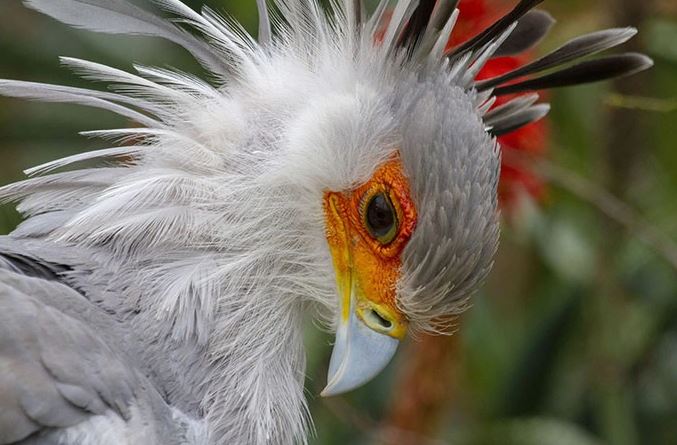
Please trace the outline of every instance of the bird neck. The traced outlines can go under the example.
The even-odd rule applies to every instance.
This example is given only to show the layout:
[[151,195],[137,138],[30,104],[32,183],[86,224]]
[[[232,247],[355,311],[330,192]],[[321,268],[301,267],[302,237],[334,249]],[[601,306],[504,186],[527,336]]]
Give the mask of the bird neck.
[[306,436],[308,420],[306,404],[303,392],[305,369],[305,354],[303,346],[302,332],[304,304],[275,301],[273,289],[269,289],[268,298],[258,298],[264,295],[239,299],[238,303],[230,304],[223,316],[216,319],[205,358],[208,362],[203,406],[214,443],[286,444],[303,442]]
[[[199,401],[198,411],[206,420],[214,443],[282,444],[304,442],[307,433],[308,415],[303,391],[305,362],[302,333],[304,313],[309,305],[325,294],[333,296],[331,287],[321,278],[332,275],[323,272],[317,246],[312,246],[317,237],[309,236],[309,227],[300,227],[289,215],[272,211],[265,215],[258,213],[258,221],[240,219],[231,229],[232,241],[219,243],[228,247],[217,251],[168,252],[137,272],[137,280],[152,292],[143,296],[139,306],[144,308],[134,322],[146,338],[154,369],[171,374],[162,380],[179,382],[173,393],[176,400],[189,407]],[[167,357],[175,364],[167,370]],[[249,226],[246,233],[235,233]],[[315,291],[318,295],[308,295],[309,290]]]
[[[327,307],[334,298],[331,267],[321,224],[312,219],[299,201],[290,199],[291,192],[267,190],[250,193],[254,197],[268,198],[231,199],[230,203],[242,203],[241,208],[230,204],[228,219],[221,220],[217,230],[208,233],[219,238],[217,243],[199,243],[199,248],[138,252],[146,259],[133,263],[142,266],[133,272],[135,283],[141,283],[144,291],[138,303],[141,310],[132,323],[145,339],[148,359],[154,371],[168,374],[161,379],[178,383],[168,390],[176,401],[205,417],[214,443],[282,444],[304,442],[309,421],[303,390],[305,363],[302,333],[304,313],[309,305]],[[129,265],[117,264],[123,270],[129,270]]]
[[[264,240],[258,237],[250,237],[248,247],[234,240],[229,249],[218,252],[158,252],[153,260],[145,252],[146,261],[135,261],[136,270],[102,251],[95,253],[102,264],[83,267],[77,284],[92,283],[91,288],[110,288],[109,282],[124,292],[110,292],[99,302],[105,309],[123,316],[138,340],[138,353],[147,373],[154,378],[171,405],[204,419],[210,434],[210,443],[283,444],[305,442],[309,420],[304,394],[305,356],[302,331],[305,313],[313,301],[302,288],[307,286],[321,293],[321,287],[311,283],[321,265],[304,257],[305,249],[290,246],[291,237],[277,237]],[[285,232],[283,225],[276,225],[280,232]]]

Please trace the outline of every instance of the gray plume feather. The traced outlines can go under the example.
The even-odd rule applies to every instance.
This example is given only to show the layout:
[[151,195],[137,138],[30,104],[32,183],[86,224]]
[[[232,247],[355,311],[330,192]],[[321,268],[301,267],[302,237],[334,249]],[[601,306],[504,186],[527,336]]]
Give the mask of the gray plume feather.
[[642,54],[628,53],[603,57],[591,60],[587,60],[547,75],[500,87],[494,90],[494,94],[498,96],[536,90],[570,86],[628,76],[645,70],[653,66],[653,60]]
[[472,52],[482,48],[491,43],[494,39],[519,20],[531,10],[545,0],[521,0],[511,11],[501,18],[488,28],[473,38],[463,43],[448,53],[449,57],[456,58],[467,52]]
[[272,34],[269,13],[266,0],[256,0],[257,8],[259,16],[259,23],[258,38],[259,42],[263,45],[269,45],[271,41]]
[[555,22],[554,18],[547,12],[538,10],[532,10],[519,20],[516,28],[509,37],[496,52],[495,56],[509,56],[519,54],[532,48],[538,44],[549,32]]
[[610,29],[592,33],[573,39],[554,51],[522,67],[498,77],[479,82],[476,85],[480,91],[492,88],[522,76],[539,72],[562,65],[580,58],[595,54],[622,44],[626,42],[634,36],[638,31],[634,28],[620,28],[618,29]]
[[124,146],[120,147],[116,147],[91,151],[77,154],[51,161],[25,170],[24,173],[30,176],[39,174],[43,174],[62,167],[76,163],[91,160],[112,157],[125,157],[134,156],[145,148],[141,146]]
[[517,110],[514,112],[493,120],[490,126],[489,132],[496,137],[509,133],[528,124],[539,120],[546,116],[550,110],[550,104],[539,104]]
[[164,38],[183,47],[196,57],[207,68],[216,73],[223,74],[228,73],[228,67],[214,53],[207,44],[163,18],[138,7],[125,0],[25,0],[26,5],[55,19],[75,27],[97,32],[114,34],[152,36]]
[[141,100],[112,93],[62,86],[21,81],[5,80],[0,80],[0,94],[12,97],[23,98],[48,102],[77,104],[107,110],[130,119],[144,125],[151,127],[160,127],[160,123],[148,116],[121,105],[115,102],[125,103],[136,106],[144,106]]
[[484,116],[484,121],[487,125],[492,126],[497,121],[533,105],[539,98],[539,94],[525,94],[525,95],[515,98],[507,102],[488,111]]

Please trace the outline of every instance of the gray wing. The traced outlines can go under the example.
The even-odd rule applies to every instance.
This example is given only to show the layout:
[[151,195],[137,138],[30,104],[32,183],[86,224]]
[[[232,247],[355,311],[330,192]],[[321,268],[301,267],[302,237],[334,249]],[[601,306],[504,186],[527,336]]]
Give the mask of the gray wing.
[[[145,431],[119,431],[120,437],[154,438],[152,442],[174,444],[183,434],[181,425],[159,395],[139,372],[124,351],[125,346],[113,320],[76,291],[59,282],[22,274],[12,262],[5,259],[4,264],[0,261],[0,445],[23,441],[38,444],[56,443],[59,432],[69,428],[80,428],[78,439],[68,443],[109,443],[85,439],[96,436],[98,431],[86,431],[88,423],[92,418],[107,419],[113,418],[124,430],[140,428]],[[94,430],[102,423],[89,422]]]

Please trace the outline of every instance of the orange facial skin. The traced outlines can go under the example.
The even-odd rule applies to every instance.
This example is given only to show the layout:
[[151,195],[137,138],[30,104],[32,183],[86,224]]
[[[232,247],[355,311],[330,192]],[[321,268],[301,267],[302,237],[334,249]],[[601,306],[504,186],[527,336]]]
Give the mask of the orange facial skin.
[[[407,329],[407,320],[398,308],[396,300],[396,286],[400,275],[401,263],[401,255],[416,226],[417,216],[415,207],[411,199],[408,180],[404,174],[401,162],[397,157],[380,166],[369,181],[356,189],[345,192],[325,192],[324,201],[327,240],[333,257],[339,291],[344,301],[342,316],[343,320],[347,320],[349,313],[351,293],[355,294],[357,315],[364,320],[368,311],[375,311],[382,318],[392,323],[392,329],[384,333],[396,338],[403,338]],[[393,239],[385,244],[370,234],[366,224],[366,208],[372,197],[380,193],[389,197],[396,216],[397,231]]]

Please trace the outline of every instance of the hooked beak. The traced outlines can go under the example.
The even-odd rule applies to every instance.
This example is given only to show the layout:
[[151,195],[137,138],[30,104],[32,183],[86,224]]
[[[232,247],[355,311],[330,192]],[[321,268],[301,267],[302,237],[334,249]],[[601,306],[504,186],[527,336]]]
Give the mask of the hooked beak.
[[341,322],[337,330],[336,339],[329,366],[327,387],[321,392],[321,396],[334,396],[354,389],[368,382],[385,368],[394,355],[400,340],[378,332],[367,326],[358,316],[355,307],[355,298],[353,297],[350,305],[348,319]]

